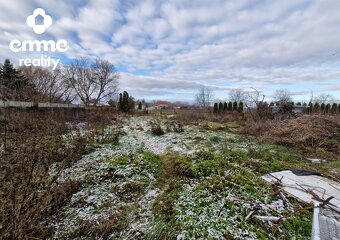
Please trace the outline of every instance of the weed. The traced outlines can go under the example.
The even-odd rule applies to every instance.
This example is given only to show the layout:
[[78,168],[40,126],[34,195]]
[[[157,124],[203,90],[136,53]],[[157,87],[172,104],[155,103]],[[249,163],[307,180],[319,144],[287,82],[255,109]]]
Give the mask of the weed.
[[219,143],[221,141],[220,137],[216,136],[214,136],[210,138],[210,141],[214,143]]
[[63,237],[70,238],[76,238],[80,237],[83,238],[85,237],[93,239],[107,239],[115,232],[121,231],[129,226],[129,218],[128,218],[130,210],[131,210],[129,206],[121,206],[115,213],[111,214],[108,218],[97,221],[84,221],[80,220],[77,228],[72,232]]
[[153,135],[160,136],[165,134],[165,133],[161,126],[159,121],[155,121],[157,122],[152,122],[151,125],[151,132]]

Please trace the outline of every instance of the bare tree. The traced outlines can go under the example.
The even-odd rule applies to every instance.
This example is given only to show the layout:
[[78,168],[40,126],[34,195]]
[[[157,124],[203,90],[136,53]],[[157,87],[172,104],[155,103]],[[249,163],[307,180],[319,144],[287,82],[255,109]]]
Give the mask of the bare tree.
[[64,76],[68,83],[74,90],[76,94],[85,105],[89,106],[91,102],[96,106],[101,100],[110,98],[117,93],[118,87],[118,81],[119,75],[115,68],[113,64],[105,60],[98,59],[93,63],[90,62],[88,58],[80,58],[75,60],[69,65],[65,66]]
[[118,89],[118,81],[119,75],[114,65],[109,62],[109,61],[97,59],[93,65],[92,64],[93,78],[98,82],[98,86],[97,95],[95,99],[95,105],[101,101],[103,99],[111,98],[112,97],[117,93]]
[[264,102],[265,96],[261,91],[255,88],[251,88],[251,90],[246,92],[245,95],[246,107],[249,108],[255,108],[260,104]]
[[318,102],[320,104],[324,103],[325,104],[329,103],[334,102],[334,97],[332,95],[328,94],[322,94],[318,95],[315,99],[315,102]]
[[248,111],[252,117],[254,121],[258,121],[260,119],[266,119],[270,118],[272,114],[271,111],[270,107],[268,105],[264,100],[265,100],[265,95],[259,90],[255,88],[251,88],[251,91],[247,91],[245,95],[246,99],[245,104],[249,111]]
[[245,92],[241,89],[232,89],[231,91],[230,89],[229,96],[229,100],[233,102],[242,102],[246,100],[246,96]]
[[35,101],[44,101],[53,102],[70,101],[73,99],[70,97],[71,93],[71,89],[62,77],[61,70],[59,69],[53,70],[46,68],[30,66],[24,66],[19,69],[26,78],[28,78],[29,82],[33,85],[36,92],[34,96],[30,97]]
[[292,96],[291,92],[287,89],[278,89],[274,94],[274,96],[273,96],[276,101],[283,104],[292,102]]
[[202,87],[198,92],[195,97],[196,99],[196,104],[201,107],[204,108],[206,108],[210,106],[213,100],[214,95],[212,90],[206,87]]

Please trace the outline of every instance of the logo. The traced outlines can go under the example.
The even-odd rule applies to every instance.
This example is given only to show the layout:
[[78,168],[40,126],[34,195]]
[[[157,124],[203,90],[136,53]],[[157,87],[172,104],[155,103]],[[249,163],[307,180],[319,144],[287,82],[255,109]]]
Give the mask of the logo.
[[53,21],[51,16],[47,15],[44,9],[40,8],[38,8],[34,10],[33,15],[28,16],[26,20],[26,22],[28,26],[33,28],[33,31],[37,34],[41,34],[45,32],[46,28],[50,27],[51,26]]
[[[68,43],[66,40],[62,39],[58,41],[50,40],[32,40],[32,39],[20,41],[20,40],[15,39],[10,42],[9,47],[11,51],[15,53],[22,52],[28,52],[36,54],[37,53],[42,52],[39,58],[31,59],[32,58],[19,59],[19,66],[29,66],[52,67],[54,71],[58,66],[60,62],[60,59],[55,59],[47,55],[47,52],[60,53],[66,52],[68,49]],[[38,8],[34,10],[33,14],[27,17],[26,22],[29,27],[33,28],[33,31],[37,34],[43,34],[47,28],[51,26],[53,22],[52,17],[46,14],[45,10],[41,8]]]

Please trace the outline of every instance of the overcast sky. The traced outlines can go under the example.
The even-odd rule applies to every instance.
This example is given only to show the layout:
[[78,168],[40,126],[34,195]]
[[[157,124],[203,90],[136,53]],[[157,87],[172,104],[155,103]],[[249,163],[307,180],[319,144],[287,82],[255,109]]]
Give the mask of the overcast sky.
[[[28,56],[9,51],[9,42],[14,39],[25,40],[44,39],[67,40],[71,48],[61,57],[64,63],[77,56],[102,57],[114,63],[121,73],[120,88],[128,91],[137,98],[174,100],[191,100],[198,88],[205,86],[213,88],[217,98],[226,99],[230,89],[237,88],[248,89],[252,86],[263,91],[268,99],[278,88],[286,88],[293,92],[297,100],[308,100],[311,91],[316,95],[328,92],[340,101],[340,0],[233,0],[140,0],[136,1],[94,0],[18,0],[0,1],[0,61],[9,58],[17,65],[19,57]],[[37,35],[26,24],[26,18],[38,7],[45,9],[47,14],[53,17],[53,24],[43,35]]]

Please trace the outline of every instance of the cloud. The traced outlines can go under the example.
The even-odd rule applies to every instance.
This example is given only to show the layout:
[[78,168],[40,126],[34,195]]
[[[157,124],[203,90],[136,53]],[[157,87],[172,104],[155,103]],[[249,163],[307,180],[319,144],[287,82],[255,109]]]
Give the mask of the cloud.
[[8,44],[11,39],[33,39],[37,37],[25,24],[26,17],[31,14],[35,8],[42,7],[53,17],[54,23],[42,37],[57,39],[67,39],[71,48],[66,54],[67,59],[79,56],[101,57],[110,60],[122,71],[121,88],[125,88],[137,97],[162,96],[187,99],[193,98],[194,93],[200,86],[209,86],[214,89],[219,98],[225,98],[230,88],[246,88],[252,86],[261,89],[269,96],[278,88],[284,87],[293,90],[296,85],[302,86],[306,89],[297,91],[302,96],[318,85],[323,86],[318,91],[331,91],[340,100],[340,89],[331,87],[340,78],[340,36],[337,32],[340,24],[340,6],[336,0],[301,0],[269,1],[241,0],[235,1],[213,0],[209,1],[201,0],[147,0],[143,1],[93,0],[60,1],[44,0],[17,0],[12,4],[0,3],[0,59],[8,57],[16,61],[21,55],[11,53],[8,49]]

